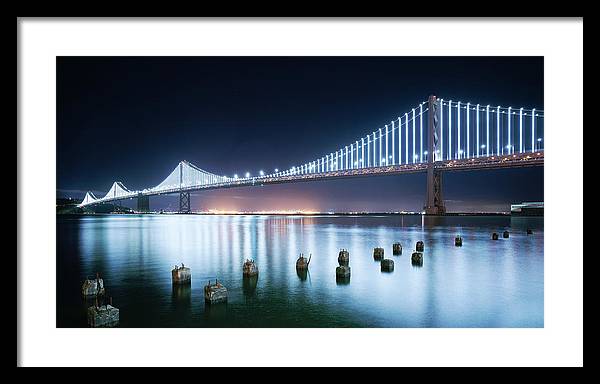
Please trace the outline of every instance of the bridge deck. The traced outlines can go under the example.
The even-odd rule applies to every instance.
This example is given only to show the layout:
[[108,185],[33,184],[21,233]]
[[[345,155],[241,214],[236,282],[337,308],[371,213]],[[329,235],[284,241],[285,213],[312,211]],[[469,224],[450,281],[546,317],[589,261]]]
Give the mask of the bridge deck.
[[[91,205],[131,199],[143,196],[151,196],[208,190],[277,184],[299,182],[327,180],[352,177],[402,174],[426,172],[428,168],[428,163],[395,165],[332,171],[327,172],[300,174],[272,177],[259,177],[233,180],[223,183],[159,190],[134,191],[130,195],[112,198],[103,198],[85,205]],[[491,156],[457,160],[439,161],[434,163],[434,168],[445,172],[449,171],[482,170],[489,169],[543,166],[544,162],[544,151],[533,153],[525,153],[497,156]]]

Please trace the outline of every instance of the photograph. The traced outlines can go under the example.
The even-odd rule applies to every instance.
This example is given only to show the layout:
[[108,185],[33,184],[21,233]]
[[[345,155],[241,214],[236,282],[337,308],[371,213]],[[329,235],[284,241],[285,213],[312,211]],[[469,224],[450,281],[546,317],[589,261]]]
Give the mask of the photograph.
[[57,274],[57,327],[544,327],[544,57],[57,57]]

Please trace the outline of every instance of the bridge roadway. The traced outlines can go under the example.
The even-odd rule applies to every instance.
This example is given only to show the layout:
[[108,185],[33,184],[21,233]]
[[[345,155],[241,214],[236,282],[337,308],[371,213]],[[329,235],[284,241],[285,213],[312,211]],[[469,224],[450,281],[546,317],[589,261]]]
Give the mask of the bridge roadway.
[[[140,196],[152,196],[208,190],[277,184],[338,179],[343,178],[367,176],[404,174],[426,172],[428,168],[428,162],[423,163],[407,164],[331,171],[318,173],[297,174],[284,176],[270,176],[235,179],[228,182],[169,189],[158,191],[154,190],[134,191],[131,195],[112,198],[101,199],[88,205],[100,204],[136,198]],[[512,168],[538,166],[544,166],[544,152],[540,151],[497,156],[498,155],[466,159],[438,161],[433,163],[436,170],[446,171],[466,171],[505,168]]]

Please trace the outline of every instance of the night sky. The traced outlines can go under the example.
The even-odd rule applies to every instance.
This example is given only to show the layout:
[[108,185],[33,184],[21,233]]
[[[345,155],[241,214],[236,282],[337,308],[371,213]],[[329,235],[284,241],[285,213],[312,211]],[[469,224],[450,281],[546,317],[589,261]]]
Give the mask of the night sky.
[[[187,160],[210,172],[229,176],[288,168],[319,157],[372,132],[434,94],[442,98],[474,103],[543,109],[543,57],[58,57],[57,63],[57,193],[59,197],[83,198],[87,189],[102,197],[116,180],[121,181],[131,190],[154,186],[161,182],[181,160]],[[192,194],[192,210],[252,210],[387,211],[421,211],[425,196],[425,174],[360,178],[212,191]],[[444,196],[448,211],[509,211],[511,203],[543,200],[543,167],[519,169],[445,173],[444,178]],[[177,197],[151,197],[151,209],[177,209]]]

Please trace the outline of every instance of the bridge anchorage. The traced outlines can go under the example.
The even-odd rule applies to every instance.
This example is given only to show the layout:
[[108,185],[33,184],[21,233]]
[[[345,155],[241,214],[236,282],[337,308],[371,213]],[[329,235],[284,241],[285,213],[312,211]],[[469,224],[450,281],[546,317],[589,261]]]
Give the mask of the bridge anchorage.
[[150,212],[149,197],[158,195],[179,194],[179,213],[191,213],[191,192],[207,190],[274,184],[337,179],[351,177],[390,175],[409,173],[426,173],[427,185],[423,212],[428,215],[442,215],[446,213],[442,190],[443,174],[450,171],[494,169],[535,166],[544,166],[543,136],[544,124],[544,115],[542,110],[474,104],[442,99],[432,95],[425,101],[369,134],[320,157],[285,170],[276,170],[272,173],[258,176],[234,177],[222,176],[206,171],[184,160],[157,186],[135,191],[128,190],[121,182],[115,182],[104,197],[99,198],[89,191],[78,206],[86,207],[102,204],[113,204],[129,199],[137,199],[137,212]]

